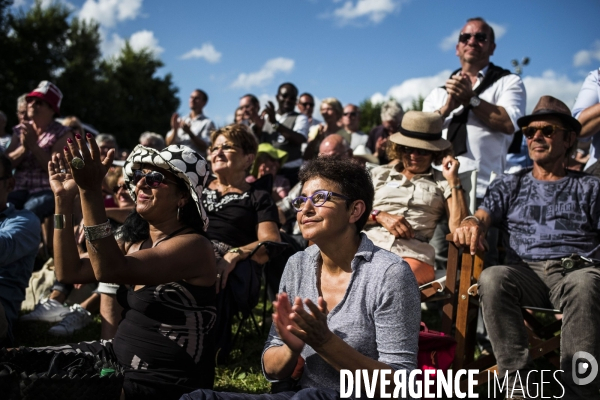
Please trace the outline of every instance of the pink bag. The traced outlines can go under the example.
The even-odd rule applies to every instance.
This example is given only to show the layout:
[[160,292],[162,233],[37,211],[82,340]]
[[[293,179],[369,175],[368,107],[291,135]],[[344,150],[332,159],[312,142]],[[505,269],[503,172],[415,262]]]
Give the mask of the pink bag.
[[455,356],[456,341],[453,337],[440,332],[429,330],[425,324],[421,321],[421,328],[419,335],[417,368],[423,370],[432,369],[446,371],[451,366]]

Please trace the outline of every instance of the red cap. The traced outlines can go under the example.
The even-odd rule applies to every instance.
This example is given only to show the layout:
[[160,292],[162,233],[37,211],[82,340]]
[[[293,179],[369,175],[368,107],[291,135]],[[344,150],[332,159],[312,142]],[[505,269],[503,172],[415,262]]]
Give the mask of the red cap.
[[41,99],[48,103],[57,115],[60,115],[60,105],[63,97],[62,93],[58,87],[52,83],[48,81],[41,81],[36,89],[35,89],[25,97],[28,102],[31,98],[36,97]]

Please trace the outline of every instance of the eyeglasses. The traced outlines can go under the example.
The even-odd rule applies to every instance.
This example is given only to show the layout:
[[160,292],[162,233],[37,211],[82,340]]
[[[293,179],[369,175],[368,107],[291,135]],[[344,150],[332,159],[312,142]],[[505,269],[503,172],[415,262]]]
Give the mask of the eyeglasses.
[[236,152],[235,148],[240,146],[238,146],[225,143],[223,144],[218,146],[214,146],[210,148],[210,153],[214,153],[220,151],[220,150],[224,153],[231,153]]
[[467,33],[461,33],[459,36],[459,42],[467,44],[473,36],[477,42],[482,43],[487,41],[487,34],[485,33],[477,33],[473,34]]
[[333,192],[322,190],[314,192],[312,196],[300,196],[296,198],[292,201],[292,205],[297,212],[301,211],[309,198],[311,202],[315,207],[321,207],[334,196],[339,197],[345,200],[349,200],[349,198],[343,195]]
[[127,189],[127,186],[124,182],[123,184],[113,187],[113,193],[117,194],[121,189]]
[[543,136],[547,138],[552,137],[557,130],[568,131],[564,128],[556,125],[546,125],[542,127],[536,127],[532,126],[522,127],[521,129],[525,137],[530,140],[535,136],[538,130],[540,130]]
[[299,103],[301,106],[306,107],[314,107],[315,104],[310,102],[305,102],[303,103]]
[[424,149],[415,148],[403,146],[400,146],[401,150],[404,154],[409,155],[415,152],[419,155],[424,156],[433,154],[432,153],[432,151]]
[[141,170],[134,170],[134,174],[133,179],[134,184],[137,185],[142,178],[144,178],[147,185],[152,188],[157,188],[165,181],[177,184],[177,182],[168,179],[161,173],[157,171],[152,171],[144,174]]
[[342,115],[346,116],[355,117],[359,114],[356,112],[347,112]]

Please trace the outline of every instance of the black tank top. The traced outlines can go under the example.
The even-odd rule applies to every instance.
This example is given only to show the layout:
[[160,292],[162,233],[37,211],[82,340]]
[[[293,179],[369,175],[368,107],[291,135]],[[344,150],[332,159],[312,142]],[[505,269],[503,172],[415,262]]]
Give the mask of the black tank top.
[[[170,397],[177,393],[185,393],[200,388],[212,388],[214,379],[214,358],[215,341],[213,328],[216,318],[216,301],[215,286],[206,287],[193,285],[182,281],[150,286],[146,286],[135,291],[133,286],[128,289],[122,285],[117,293],[117,300],[124,309],[122,319],[113,342],[114,351],[120,363],[132,368],[126,372],[126,378],[145,386],[155,387],[158,392],[169,393]],[[178,233],[174,232],[169,238]]]

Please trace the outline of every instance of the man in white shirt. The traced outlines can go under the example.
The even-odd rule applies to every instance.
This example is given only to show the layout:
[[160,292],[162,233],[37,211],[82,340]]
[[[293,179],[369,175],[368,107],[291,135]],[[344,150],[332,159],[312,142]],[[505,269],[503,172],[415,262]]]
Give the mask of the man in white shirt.
[[297,105],[300,112],[301,113],[307,116],[309,123],[309,128],[315,125],[320,125],[321,121],[313,117],[315,106],[315,101],[313,96],[309,93],[305,92],[299,96],[299,100]]
[[[489,184],[492,173],[500,174],[505,170],[506,155],[512,140],[514,132],[518,130],[517,119],[524,115],[526,104],[526,95],[524,86],[519,76],[497,67],[490,63],[490,58],[496,47],[493,30],[482,18],[472,18],[467,21],[460,34],[455,53],[459,58],[461,66],[446,82],[445,87],[435,89],[425,98],[422,111],[437,112],[444,118],[444,137],[452,142],[454,149],[463,170],[478,169],[477,188],[477,199],[482,199]],[[469,111],[466,123],[466,138],[462,138],[460,134],[450,135],[458,130],[450,130],[454,117],[464,116],[465,111]],[[476,89],[483,84],[486,77],[494,71],[499,77],[481,92]]]
[[343,112],[342,123],[345,130],[350,133],[351,137],[350,147],[354,150],[360,145],[366,145],[369,138],[367,134],[359,130],[360,118],[360,109],[356,105],[352,104],[347,104],[344,108]]
[[216,129],[214,123],[203,114],[203,109],[208,101],[208,95],[200,89],[196,89],[191,94],[189,99],[190,115],[180,118],[178,114],[174,113],[171,118],[171,129],[166,136],[166,145],[176,144],[189,146],[200,154],[206,156],[207,149],[210,145],[210,133]]

